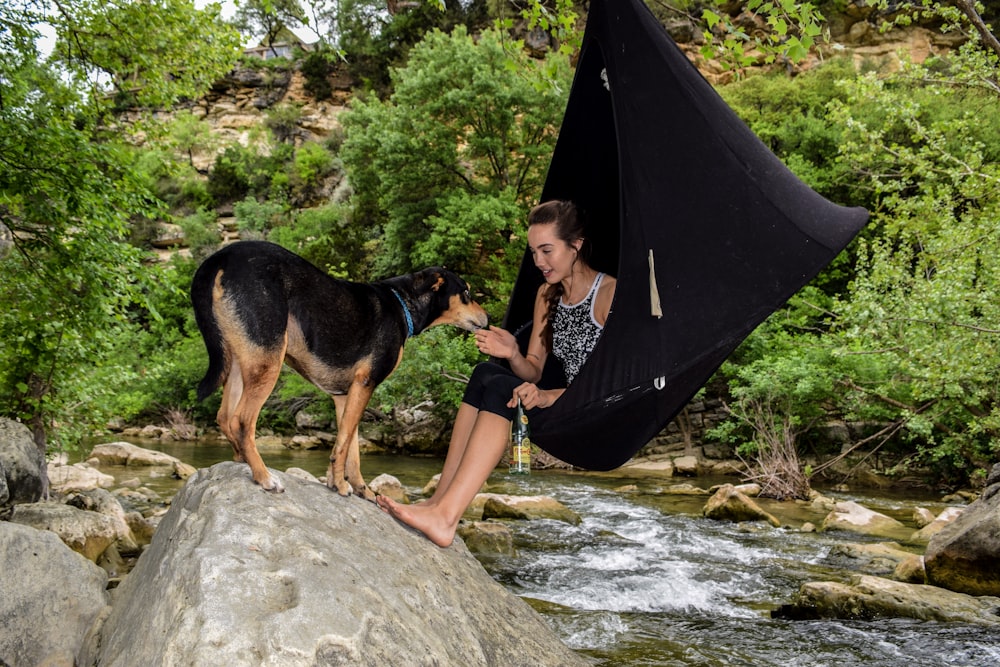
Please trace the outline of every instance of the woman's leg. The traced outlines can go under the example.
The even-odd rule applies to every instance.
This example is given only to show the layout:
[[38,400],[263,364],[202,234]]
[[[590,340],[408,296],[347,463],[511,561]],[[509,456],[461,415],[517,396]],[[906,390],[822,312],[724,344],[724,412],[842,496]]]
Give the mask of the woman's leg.
[[450,485],[465,453],[469,440],[479,412],[477,408],[463,402],[460,407],[456,416],[445,462],[436,488],[431,498],[418,504],[425,505],[435,505]]
[[521,382],[509,369],[493,362],[482,362],[477,365],[472,373],[455,420],[446,458],[437,487],[431,498],[419,504],[424,505],[435,505],[450,485],[462,459],[474,426],[481,409],[486,406],[489,411],[499,414],[504,409],[498,406],[498,399],[501,404],[507,401],[515,386]]
[[498,463],[506,447],[509,436],[510,421],[494,413],[482,411],[477,415],[464,451],[446,487],[437,497],[435,504],[404,505],[383,497],[379,497],[379,505],[400,521],[421,532],[438,546],[447,547],[452,543],[460,519],[471,502]]

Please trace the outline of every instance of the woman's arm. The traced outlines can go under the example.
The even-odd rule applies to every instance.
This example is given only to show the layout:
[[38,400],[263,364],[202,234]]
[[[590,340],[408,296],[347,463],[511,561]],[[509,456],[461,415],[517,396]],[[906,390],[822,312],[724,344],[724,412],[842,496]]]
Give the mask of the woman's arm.
[[480,351],[491,356],[508,360],[511,369],[518,377],[532,383],[540,381],[547,356],[547,351],[542,335],[547,305],[544,295],[545,285],[543,284],[539,289],[536,299],[531,333],[526,353],[522,355],[515,337],[509,332],[496,326],[478,330],[475,334],[477,345]]
[[616,288],[616,279],[609,275],[605,274],[598,291],[594,304],[594,317],[601,326],[605,326],[613,300]]

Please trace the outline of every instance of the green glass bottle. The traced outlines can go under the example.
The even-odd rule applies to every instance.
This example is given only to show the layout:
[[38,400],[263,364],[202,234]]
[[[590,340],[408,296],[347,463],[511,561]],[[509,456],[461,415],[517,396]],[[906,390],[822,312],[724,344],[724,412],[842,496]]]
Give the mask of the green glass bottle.
[[511,428],[509,473],[513,475],[525,475],[530,474],[530,431],[527,417],[519,398]]

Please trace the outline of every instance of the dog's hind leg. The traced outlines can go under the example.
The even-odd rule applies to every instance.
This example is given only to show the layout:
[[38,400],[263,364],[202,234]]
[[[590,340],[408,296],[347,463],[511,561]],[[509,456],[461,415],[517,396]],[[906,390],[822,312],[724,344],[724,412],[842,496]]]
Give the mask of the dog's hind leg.
[[237,444],[233,447],[251,469],[254,481],[266,490],[280,493],[284,490],[279,481],[271,475],[263,462],[255,443],[255,432],[257,420],[261,409],[273,389],[281,370],[285,347],[284,341],[278,349],[266,351],[258,349],[254,353],[252,360],[243,359],[238,362],[241,371],[243,388],[233,410],[229,415],[228,422],[230,431],[235,435]]
[[327,486],[336,489],[341,496],[348,496],[353,489],[354,493],[369,500],[374,500],[374,495],[365,483],[360,471],[360,456],[358,450],[358,427],[365,408],[370,400],[373,390],[367,381],[368,373],[358,373],[347,394],[333,397],[337,410],[338,426],[337,441],[330,458],[330,464],[327,475]]
[[242,372],[237,360],[233,359],[225,375],[222,398],[217,416],[217,422],[223,434],[233,447],[234,453],[234,460],[238,462],[245,462],[240,446],[239,431],[233,431],[231,418],[235,413],[243,392],[243,383]]

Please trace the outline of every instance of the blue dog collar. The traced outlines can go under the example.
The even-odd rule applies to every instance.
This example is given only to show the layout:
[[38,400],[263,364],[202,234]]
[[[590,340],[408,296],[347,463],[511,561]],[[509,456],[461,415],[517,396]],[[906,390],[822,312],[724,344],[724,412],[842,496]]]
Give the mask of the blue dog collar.
[[407,337],[412,337],[414,334],[414,326],[410,311],[403,299],[396,289],[390,288],[392,292],[396,297],[402,307],[407,326]]

